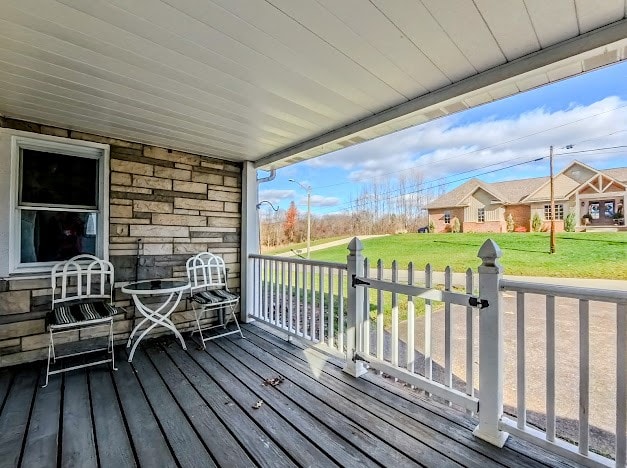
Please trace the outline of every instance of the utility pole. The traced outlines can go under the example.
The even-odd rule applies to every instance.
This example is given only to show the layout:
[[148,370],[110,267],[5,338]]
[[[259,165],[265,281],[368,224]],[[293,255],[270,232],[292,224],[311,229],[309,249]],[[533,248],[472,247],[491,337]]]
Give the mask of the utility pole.
[[306,190],[307,194],[307,251],[306,258],[310,260],[311,242],[311,186],[306,186],[299,182],[293,179],[289,179],[289,181],[298,184],[302,189]]
[[553,147],[551,144],[549,157],[550,159],[550,208],[551,212],[550,227],[550,253],[553,254],[556,252],[555,225],[555,211],[554,188],[553,163]]

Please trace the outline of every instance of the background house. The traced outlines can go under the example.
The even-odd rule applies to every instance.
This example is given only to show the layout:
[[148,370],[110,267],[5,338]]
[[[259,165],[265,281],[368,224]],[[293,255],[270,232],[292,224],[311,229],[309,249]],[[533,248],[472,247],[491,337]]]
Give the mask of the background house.
[[[460,220],[462,232],[507,232],[507,218],[511,214],[514,221],[514,227],[531,230],[531,221],[536,213],[543,222],[541,230],[548,229],[551,214],[550,203],[550,177],[541,177],[492,183],[488,183],[477,179],[472,179],[438,198],[428,205],[429,220],[435,225],[435,232],[450,232],[455,216]],[[621,168],[598,170],[579,162],[575,161],[554,177],[554,191],[556,218],[556,230],[564,231],[564,220],[569,212],[575,212],[576,227],[582,227],[586,222],[593,226],[613,226],[616,213],[623,213],[627,191],[627,168]],[[589,215],[588,220],[583,219],[584,215]]]

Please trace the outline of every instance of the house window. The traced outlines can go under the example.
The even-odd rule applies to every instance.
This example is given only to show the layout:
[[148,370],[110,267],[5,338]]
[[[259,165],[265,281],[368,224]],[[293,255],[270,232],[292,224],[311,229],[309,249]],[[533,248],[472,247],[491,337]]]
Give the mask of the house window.
[[[555,207],[555,213],[556,211],[555,219],[558,220],[563,220],[564,218],[564,205],[562,204],[556,204]],[[551,220],[551,205],[544,205],[544,219],[548,221]]]
[[84,143],[62,143],[45,139],[13,137],[11,160],[12,174],[11,188],[12,210],[10,233],[10,273],[47,271],[56,262],[68,259],[79,254],[91,254],[106,259],[107,209],[108,187],[106,178],[108,150],[108,145]]
[[478,222],[485,222],[485,208],[478,208]]
[[450,211],[445,211],[444,214],[444,223],[449,224],[451,221],[451,215]]

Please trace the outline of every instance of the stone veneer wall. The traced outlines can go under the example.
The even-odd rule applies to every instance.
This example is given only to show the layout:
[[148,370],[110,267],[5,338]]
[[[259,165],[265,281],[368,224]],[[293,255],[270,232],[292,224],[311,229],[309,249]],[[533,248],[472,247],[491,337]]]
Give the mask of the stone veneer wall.
[[[196,252],[209,251],[223,257],[229,269],[229,288],[238,293],[240,289],[240,243],[242,166],[238,164],[181,152],[0,117],[0,127],[108,144],[110,148],[110,208],[109,259],[114,264],[116,277],[115,303],[127,308],[127,315],[116,317],[114,326],[115,340],[122,341],[127,338],[136,320],[130,298],[119,291],[120,284],[135,279],[136,241],[141,237],[143,246],[138,274],[140,279],[151,278],[185,277],[185,260]],[[0,278],[0,367],[42,359],[47,356],[48,336],[45,332],[45,314],[50,308],[50,278],[42,275],[34,279]],[[181,331],[190,330],[195,323],[187,302],[183,300],[171,318]],[[62,341],[76,341],[107,332],[95,329],[66,333]]]

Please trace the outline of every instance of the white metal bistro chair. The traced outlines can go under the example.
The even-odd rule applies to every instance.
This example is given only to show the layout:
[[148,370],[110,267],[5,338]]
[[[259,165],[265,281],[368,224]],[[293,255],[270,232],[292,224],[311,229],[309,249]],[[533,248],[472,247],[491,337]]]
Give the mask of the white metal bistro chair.
[[[217,256],[207,252],[202,252],[188,259],[186,264],[190,287],[190,297],[195,315],[198,330],[203,348],[206,348],[205,342],[217,338],[237,333],[243,338],[235,310],[239,300],[239,295],[229,292],[227,284],[227,273],[224,260]],[[201,321],[209,311],[218,311],[218,324],[202,326]],[[221,327],[225,330],[205,336],[202,331],[207,331]],[[232,320],[236,327],[230,330],[226,328]]]
[[[54,265],[51,276],[52,286],[52,309],[47,318],[50,339],[48,353],[45,387],[48,383],[50,375],[90,366],[107,363],[111,363],[113,370],[118,370],[115,366],[113,344],[113,316],[125,310],[111,305],[114,281],[114,266],[109,262],[98,258],[92,255],[82,254]],[[82,329],[109,325],[108,347],[86,350],[58,356],[55,349],[55,335]],[[58,359],[96,352],[107,350],[108,358],[51,371],[50,364]]]

